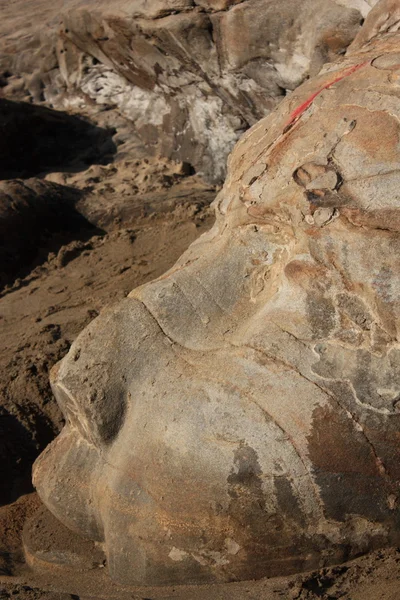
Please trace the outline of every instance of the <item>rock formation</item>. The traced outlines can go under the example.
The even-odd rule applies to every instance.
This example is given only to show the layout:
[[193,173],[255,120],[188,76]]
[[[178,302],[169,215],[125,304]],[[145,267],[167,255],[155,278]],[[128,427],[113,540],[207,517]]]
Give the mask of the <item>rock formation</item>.
[[[283,97],[309,77],[317,74],[322,65],[345,52],[375,0],[249,0],[242,2],[235,0],[120,0],[116,2],[67,0],[60,17],[58,5],[45,2],[45,11],[33,3],[32,20],[37,25],[37,34],[30,39],[26,34],[18,44],[14,36],[0,45],[4,67],[3,85],[6,94],[18,92],[36,103],[44,102],[56,108],[95,112],[105,108],[117,108],[120,113],[135,123],[136,130],[148,153],[160,153],[166,157],[190,163],[197,172],[212,182],[223,182],[227,156],[241,134],[273,109]],[[51,25],[43,30],[43,20],[49,20]],[[59,30],[55,24],[61,18]]]
[[399,302],[400,160],[399,147],[400,15],[384,1],[371,11],[361,35],[343,59],[324,68],[322,73],[304,84],[243,136],[230,157],[227,180],[215,203],[217,222],[211,231],[197,240],[166,275],[133,291],[127,299],[98,316],[75,341],[69,353],[52,372],[53,390],[67,421],[63,431],[35,463],[34,482],[43,501],[65,526],[104,545],[110,576],[121,583],[153,585],[241,580],[292,572],[340,562],[367,550],[400,542],[398,491],[400,480],[400,393]]

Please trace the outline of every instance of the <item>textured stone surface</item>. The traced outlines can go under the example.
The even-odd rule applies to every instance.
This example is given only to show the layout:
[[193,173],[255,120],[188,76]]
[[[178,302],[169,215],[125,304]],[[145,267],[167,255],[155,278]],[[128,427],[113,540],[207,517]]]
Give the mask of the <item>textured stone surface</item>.
[[214,182],[223,182],[227,156],[242,132],[271,111],[283,97],[310,76],[315,75],[324,63],[341,55],[356,35],[375,0],[251,0],[243,2],[228,0],[202,0],[196,4],[188,0],[121,0],[111,3],[71,0],[63,3],[62,15],[41,1],[32,18],[36,23],[41,9],[50,25],[44,30],[41,22],[36,36],[0,40],[0,56],[7,76],[2,84],[6,94],[24,93],[36,103],[44,102],[58,108],[84,111],[117,107],[120,113],[134,122],[139,136],[150,154],[160,153],[169,158],[188,162],[207,179]]
[[104,545],[111,577],[122,583],[151,584],[230,581],[282,574],[336,563],[373,548],[400,543],[398,492],[400,480],[399,266],[400,188],[398,69],[392,67],[400,49],[399,33],[386,31],[304,84],[241,138],[230,158],[227,180],[215,203],[217,222],[212,230],[197,240],[166,275],[134,290],[122,303],[101,313],[82,333],[52,373],[53,390],[66,418],[65,429],[36,462],[33,480],[43,501],[64,525]]

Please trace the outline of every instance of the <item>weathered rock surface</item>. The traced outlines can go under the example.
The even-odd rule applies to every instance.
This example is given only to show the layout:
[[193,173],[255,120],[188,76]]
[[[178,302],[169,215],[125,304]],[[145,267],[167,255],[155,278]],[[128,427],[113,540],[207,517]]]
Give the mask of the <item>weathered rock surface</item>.
[[[241,133],[271,111],[287,93],[318,72],[323,64],[343,53],[358,31],[375,0],[250,0],[243,2],[232,0],[177,0],[98,2],[70,0],[63,3],[63,14],[45,2],[35,3],[34,22],[41,15],[49,24],[46,30],[41,22],[36,35],[25,36],[20,39],[5,37],[0,43],[4,67],[2,86],[5,94],[16,94],[63,109],[92,111],[116,107],[120,113],[134,122],[137,133],[150,154],[159,153],[169,158],[188,162],[209,181],[223,181],[227,156]],[[61,27],[55,26],[61,17]]]
[[197,240],[166,275],[134,290],[123,302],[102,313],[81,334],[52,373],[53,390],[66,418],[66,427],[35,463],[34,482],[42,499],[63,525],[104,545],[111,577],[122,583],[149,584],[232,581],[286,573],[334,564],[376,547],[400,543],[399,501],[400,369],[399,325],[400,321],[400,177],[399,130],[400,104],[398,99],[400,36],[392,23],[371,40],[300,87],[239,140],[230,158],[227,180],[216,201],[217,222],[212,230]]

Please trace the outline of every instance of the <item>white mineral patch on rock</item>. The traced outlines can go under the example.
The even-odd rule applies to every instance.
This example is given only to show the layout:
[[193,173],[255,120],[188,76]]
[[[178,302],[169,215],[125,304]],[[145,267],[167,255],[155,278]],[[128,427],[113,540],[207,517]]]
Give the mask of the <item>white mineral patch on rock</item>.
[[173,547],[170,552],[168,556],[174,561],[178,562],[182,561],[188,556],[187,552],[184,551],[175,547]]
[[122,76],[103,65],[97,65],[92,67],[81,83],[81,87],[82,91],[99,104],[110,105],[118,105],[121,114],[134,121],[139,127],[148,124],[156,126],[162,125],[164,115],[169,113],[170,109],[160,90],[156,89],[153,91],[145,90],[131,84]]

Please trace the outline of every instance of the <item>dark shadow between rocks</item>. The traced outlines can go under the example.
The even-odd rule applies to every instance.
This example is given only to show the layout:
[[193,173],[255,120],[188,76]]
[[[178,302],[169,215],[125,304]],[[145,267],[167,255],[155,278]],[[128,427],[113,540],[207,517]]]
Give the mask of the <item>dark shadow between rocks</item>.
[[[13,502],[21,495],[33,491],[31,480],[31,465],[32,459],[37,453],[34,441],[29,433],[23,426],[15,415],[11,414],[7,409],[0,405],[0,506]],[[48,431],[44,438],[51,441],[52,435]]]
[[91,164],[106,164],[110,162],[117,149],[112,137],[116,130],[100,128],[80,118],[40,106],[0,99],[0,179],[27,178],[57,170],[70,171],[74,172],[84,170]]
[[[82,196],[82,191],[38,179],[28,180],[16,180],[0,182],[0,289],[20,278],[25,276],[34,268],[46,260],[50,252],[58,253],[60,247],[73,241],[77,243],[75,254],[79,253],[79,243],[87,241],[94,235],[102,235],[103,231],[92,225],[75,209],[75,204]],[[68,256],[59,259],[68,261]]]

